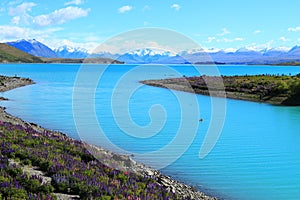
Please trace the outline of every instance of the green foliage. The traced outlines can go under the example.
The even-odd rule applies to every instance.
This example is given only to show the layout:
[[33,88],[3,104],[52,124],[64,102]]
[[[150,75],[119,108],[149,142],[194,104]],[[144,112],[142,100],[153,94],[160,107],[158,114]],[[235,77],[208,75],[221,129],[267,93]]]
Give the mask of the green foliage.
[[23,189],[12,188],[8,191],[7,195],[10,199],[14,199],[18,200],[16,199],[22,200],[27,199],[27,192]]
[[22,174],[22,169],[21,168],[13,167],[8,169],[7,170],[8,174],[13,177],[17,177],[15,176]]
[[121,184],[123,184],[127,182],[128,180],[128,176],[124,175],[126,174],[119,173],[116,178],[117,179],[121,181]]
[[[192,77],[174,78],[158,80],[152,80],[142,81],[142,83],[158,87],[164,87],[172,85],[172,88],[179,90],[188,91],[206,95],[214,95],[213,93],[209,93],[208,90],[211,92],[216,92],[216,96],[225,90],[227,97],[232,98],[256,101],[267,102],[278,104],[296,105],[300,105],[299,98],[300,100],[300,73],[294,76],[280,75],[262,74],[264,75],[247,76],[249,75],[241,76],[205,76],[205,75],[198,77]],[[190,90],[189,86],[190,87],[194,90]],[[293,101],[289,100],[293,99]]]
[[110,200],[113,199],[109,196],[103,196],[99,199],[102,200]]
[[31,160],[29,159],[24,159],[26,160],[22,160],[21,162],[23,165],[27,165],[31,166]]

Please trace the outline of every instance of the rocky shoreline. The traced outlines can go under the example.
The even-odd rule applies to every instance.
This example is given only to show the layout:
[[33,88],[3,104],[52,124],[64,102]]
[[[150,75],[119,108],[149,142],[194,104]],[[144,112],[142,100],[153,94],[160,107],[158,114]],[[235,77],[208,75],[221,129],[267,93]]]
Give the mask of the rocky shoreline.
[[[0,92],[3,92],[20,87],[32,84],[36,83],[34,81],[28,78],[22,78],[17,76],[11,77],[4,76],[0,76]],[[0,100],[8,100],[4,98],[2,96]]]
[[[131,171],[139,175],[153,179],[156,183],[164,187],[168,191],[179,195],[183,199],[201,199],[208,200],[217,199],[216,197],[212,197],[205,194],[190,186],[175,180],[168,176],[163,175],[157,170],[152,169],[140,163],[135,162],[130,156],[116,154],[100,147],[88,144],[86,144],[89,150],[94,150],[93,154],[102,158],[105,157],[107,160],[107,162],[115,162],[119,163],[120,168]],[[7,122],[16,125],[21,126],[26,129],[30,128],[42,134],[46,131],[56,136],[62,140],[68,140],[75,141],[74,139],[70,138],[64,134],[59,132],[45,129],[37,124],[26,122],[19,118],[15,117],[11,115],[6,112],[4,107],[0,107],[0,122]],[[0,90],[1,92],[10,90],[11,89],[35,83],[31,80],[18,77],[8,77],[0,76],[1,83]],[[78,196],[71,195],[67,194],[53,194],[57,196],[57,199],[65,200],[74,199],[78,199]],[[38,173],[41,177],[43,173],[33,166],[30,170],[27,166],[26,169],[33,173]],[[45,176],[45,180],[50,178]]]

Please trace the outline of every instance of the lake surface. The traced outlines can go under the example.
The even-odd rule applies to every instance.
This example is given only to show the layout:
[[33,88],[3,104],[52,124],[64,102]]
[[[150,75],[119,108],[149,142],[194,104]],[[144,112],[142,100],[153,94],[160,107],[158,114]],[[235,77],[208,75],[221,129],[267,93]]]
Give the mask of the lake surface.
[[[212,102],[210,97],[180,92],[175,93],[166,89],[140,85],[137,81],[148,78],[161,78],[200,75],[192,66],[174,65],[169,66],[170,70],[163,70],[157,66],[142,66],[143,70],[135,72],[132,79],[124,83],[120,81],[134,70],[138,66],[132,65],[111,65],[107,68],[103,65],[89,65],[86,70],[93,75],[106,68],[95,89],[88,79],[81,85],[83,89],[82,98],[78,97],[84,108],[86,91],[94,94],[96,118],[107,138],[118,147],[134,154],[140,154],[157,151],[170,143],[176,136],[176,132],[183,127],[186,134],[190,134],[194,127],[183,126],[181,122],[184,111],[180,103],[187,103],[204,121],[197,125],[195,137],[189,147],[178,160],[162,170],[164,173],[195,186],[212,194],[220,196],[226,199],[300,199],[300,107],[285,107],[230,99],[226,99],[226,117],[220,137],[212,151],[203,159],[199,159],[199,151],[211,122]],[[76,139],[84,138],[86,141],[106,147],[102,140],[98,139],[96,125],[90,118],[90,112],[82,116],[85,133],[78,133],[73,118],[74,110],[81,108],[72,105],[72,98],[75,80],[81,65],[65,64],[1,64],[0,72],[4,75],[28,77],[34,80],[36,84],[5,92],[0,95],[9,98],[11,101],[1,103],[9,113],[48,128],[61,131]],[[218,66],[221,75],[288,74],[295,74],[300,73],[300,67],[250,66]],[[146,127],[151,121],[155,127],[136,130],[145,130],[138,138],[125,131],[131,127]],[[142,160],[148,165],[155,166],[155,162],[164,162],[166,158],[163,154],[161,158]],[[151,118],[148,111],[152,106],[157,104],[162,105],[163,110],[154,110]],[[128,122],[128,115],[122,111],[121,104],[127,103],[131,119]],[[117,123],[123,119],[130,124],[123,124],[123,131]],[[191,112],[185,119],[192,122],[195,113]],[[204,71],[211,66],[200,66],[200,70]],[[147,138],[154,129],[156,134]],[[130,93],[130,99],[123,98]],[[174,154],[178,153],[175,146]]]

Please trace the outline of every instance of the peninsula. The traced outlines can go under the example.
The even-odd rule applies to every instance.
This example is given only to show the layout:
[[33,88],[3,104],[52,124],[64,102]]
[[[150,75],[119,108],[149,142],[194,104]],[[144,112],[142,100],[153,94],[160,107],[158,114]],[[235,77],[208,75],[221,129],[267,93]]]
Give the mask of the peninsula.
[[[160,87],[183,91],[205,95],[222,96],[221,94],[225,92],[226,97],[236,99],[253,101],[273,104],[277,105],[300,106],[300,74],[294,76],[262,74],[264,75],[247,76],[249,75],[241,76],[211,76],[189,77],[175,78],[156,80],[147,80],[141,81],[141,83],[152,86]],[[208,90],[207,83],[210,85]]]

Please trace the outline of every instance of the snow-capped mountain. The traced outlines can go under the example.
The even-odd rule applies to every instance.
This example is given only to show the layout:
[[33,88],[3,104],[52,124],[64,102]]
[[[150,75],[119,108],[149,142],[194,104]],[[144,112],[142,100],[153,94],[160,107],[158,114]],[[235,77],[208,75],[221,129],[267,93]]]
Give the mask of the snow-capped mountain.
[[146,49],[140,49],[129,52],[122,55],[118,55],[115,59],[122,61],[129,64],[135,64],[140,63],[138,64],[153,63],[164,63],[163,60],[174,56],[177,54],[173,53],[172,53],[168,51],[164,51],[155,49],[144,48]]
[[117,54],[103,54],[100,56],[104,56],[119,60],[129,64],[143,64],[147,63],[160,64],[171,64],[194,63],[209,63],[214,62],[218,63],[239,64],[270,64],[279,62],[283,62],[293,60],[300,60],[300,46],[296,46],[290,49],[285,47],[281,47],[269,49],[262,49],[258,50],[244,47],[237,50],[229,49],[222,50],[222,49],[195,50],[182,51],[176,54],[169,52],[160,51],[149,49],[141,49],[126,53],[121,55]]
[[140,57],[147,56],[154,56],[158,55],[165,56],[174,56],[177,54],[175,53],[171,53],[170,51],[166,51],[154,49],[144,48],[146,49],[139,49],[132,51],[128,52],[128,54],[142,56]]
[[87,50],[83,48],[78,47],[76,48],[68,46],[62,46],[58,48],[54,50],[54,51],[58,57],[63,58],[85,58],[89,56],[89,54]]
[[219,49],[213,48],[204,50],[202,49],[191,49],[176,53],[157,49],[144,48],[121,54],[115,54],[108,52],[100,52],[96,54],[90,54],[86,49],[80,48],[75,48],[68,46],[63,46],[53,50],[41,43],[33,39],[34,40],[21,40],[13,42],[7,42],[8,45],[15,47],[27,53],[37,56],[49,58],[53,58],[57,57],[64,58],[84,58],[88,57],[95,58],[109,58],[122,61],[128,64],[171,64],[194,63],[212,63],[210,62],[233,64],[268,64],[292,61],[300,61],[300,46],[294,46],[293,48],[289,49],[285,47],[280,47],[268,49],[262,49],[258,50],[253,48],[248,48],[244,47],[237,50],[231,49]]
[[16,48],[20,50],[35,56],[49,58],[53,58],[57,57],[56,53],[51,49],[47,46],[41,43],[34,39],[26,40],[22,39],[24,40],[20,40],[12,42],[5,43]]

